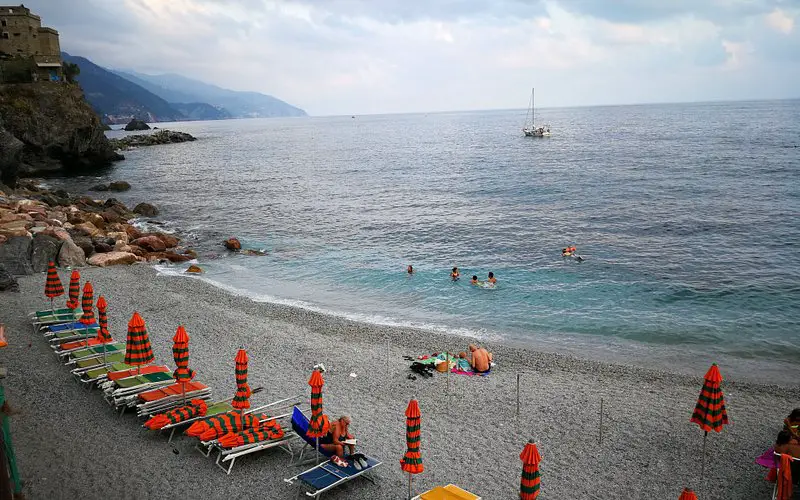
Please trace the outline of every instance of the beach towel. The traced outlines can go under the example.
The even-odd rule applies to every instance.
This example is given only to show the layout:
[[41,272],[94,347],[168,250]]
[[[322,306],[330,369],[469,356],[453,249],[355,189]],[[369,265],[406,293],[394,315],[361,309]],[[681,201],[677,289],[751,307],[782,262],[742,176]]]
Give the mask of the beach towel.
[[792,481],[791,472],[792,456],[785,454],[781,454],[780,461],[780,468],[777,481],[778,481],[777,488],[777,500],[790,500],[792,497]]

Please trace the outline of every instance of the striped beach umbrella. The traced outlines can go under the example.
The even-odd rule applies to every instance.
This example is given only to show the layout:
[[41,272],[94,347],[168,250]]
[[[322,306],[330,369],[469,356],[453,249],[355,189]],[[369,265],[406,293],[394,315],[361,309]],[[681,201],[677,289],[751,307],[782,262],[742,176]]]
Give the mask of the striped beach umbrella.
[[108,343],[113,340],[108,328],[107,303],[103,296],[100,296],[97,302],[97,306],[99,319],[99,328],[97,338],[101,343]]
[[194,399],[187,405],[154,416],[145,422],[144,426],[151,430],[159,430],[167,425],[171,425],[186,421],[193,418],[205,416],[207,411],[207,403],[201,399]]
[[311,407],[312,415],[309,423],[309,427],[307,432],[307,436],[313,438],[318,438],[326,436],[330,429],[329,421],[327,416],[323,414],[323,406],[322,389],[324,385],[324,380],[320,370],[314,370],[308,383],[311,387]]
[[139,367],[150,363],[154,361],[154,357],[144,321],[138,312],[134,312],[132,317],[128,324],[128,331],[126,345],[126,350],[123,363]]
[[235,376],[237,388],[236,393],[232,401],[231,406],[236,409],[244,410],[250,408],[249,398],[251,394],[251,389],[247,382],[248,358],[246,351],[240,348],[235,358]]
[[539,465],[541,458],[537,446],[532,438],[525,446],[520,455],[523,465],[520,488],[520,500],[535,500],[538,496],[540,492],[540,478]]
[[80,305],[79,301],[80,291],[80,274],[78,270],[72,270],[69,286],[68,301],[67,299],[66,307],[73,310],[77,309]]
[[90,282],[88,281],[84,284],[82,300],[82,314],[78,321],[85,327],[86,331],[85,335],[86,337],[86,345],[89,345],[88,340],[89,326],[96,323],[93,307],[94,305],[93,292],[93,288]]
[[226,434],[219,439],[219,444],[224,447],[229,448],[255,443],[266,440],[281,439],[284,435],[284,431],[275,419],[261,419],[259,427],[246,429],[238,432]]
[[402,471],[409,473],[409,493],[408,498],[412,498],[412,475],[424,472],[424,466],[422,461],[420,449],[421,433],[421,414],[417,400],[411,399],[405,412],[406,418],[406,429],[407,449],[400,462]]
[[49,298],[51,302],[51,309],[55,310],[53,303],[54,298],[58,297],[64,294],[64,289],[54,262],[50,260],[48,266],[45,289],[45,296]]
[[189,338],[184,327],[181,324],[177,329],[173,341],[173,357],[177,369],[173,372],[173,376],[181,385],[185,403],[185,384],[189,382],[194,377],[195,372],[188,368],[189,358],[189,350],[188,346]]
[[721,387],[722,377],[719,371],[717,364],[714,362],[704,377],[704,384],[702,388],[694,411],[690,421],[699,425],[704,432],[701,473],[701,484],[704,477],[704,471],[706,443],[708,432],[712,430],[719,433],[729,422],[724,401],[724,397]]
[[696,495],[691,489],[687,488],[685,488],[681,494],[678,500],[698,500],[697,496]]
[[187,436],[197,437],[203,441],[209,441],[224,436],[225,434],[238,432],[250,428],[257,428],[259,425],[259,420],[254,414],[247,414],[243,415],[238,411],[231,411],[225,413],[213,416],[194,423],[184,432]]

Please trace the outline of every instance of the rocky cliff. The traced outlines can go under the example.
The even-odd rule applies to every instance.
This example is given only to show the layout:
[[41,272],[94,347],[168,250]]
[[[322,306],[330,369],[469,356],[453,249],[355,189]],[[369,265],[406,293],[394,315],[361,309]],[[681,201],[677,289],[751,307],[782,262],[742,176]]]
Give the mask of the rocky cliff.
[[85,100],[82,89],[77,85],[41,82],[29,84],[12,84],[0,85],[0,178],[2,182],[13,187],[18,176],[39,175],[56,172],[84,171],[104,167],[124,157],[115,152],[104,134],[100,119]]

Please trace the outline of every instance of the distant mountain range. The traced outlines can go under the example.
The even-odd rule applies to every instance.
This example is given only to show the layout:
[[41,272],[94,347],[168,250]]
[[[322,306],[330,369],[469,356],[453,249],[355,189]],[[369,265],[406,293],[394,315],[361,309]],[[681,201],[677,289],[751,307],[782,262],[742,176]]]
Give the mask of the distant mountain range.
[[111,124],[126,123],[133,118],[153,122],[193,120],[211,120],[252,117],[277,117],[306,116],[305,111],[271,96],[254,92],[233,91],[174,74],[148,75],[129,71],[109,70],[93,63],[87,59],[62,52],[62,59],[80,66],[80,74],[77,79],[84,90],[87,100],[104,121]]

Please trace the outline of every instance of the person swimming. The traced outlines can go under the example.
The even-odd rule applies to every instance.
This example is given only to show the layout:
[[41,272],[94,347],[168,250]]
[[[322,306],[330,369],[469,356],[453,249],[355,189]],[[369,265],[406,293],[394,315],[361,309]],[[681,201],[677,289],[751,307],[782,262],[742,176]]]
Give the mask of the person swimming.
[[494,276],[493,272],[489,272],[487,282],[492,285],[494,285],[497,283],[497,279]]
[[483,283],[480,281],[479,281],[477,276],[475,275],[473,275],[471,281],[469,282],[473,285],[479,286]]
[[407,273],[410,275],[412,275],[414,272],[413,266],[412,265],[408,265],[407,269]]
[[460,276],[460,271],[459,273],[458,267],[453,267],[451,272],[450,275],[452,281],[456,281],[459,280]]

